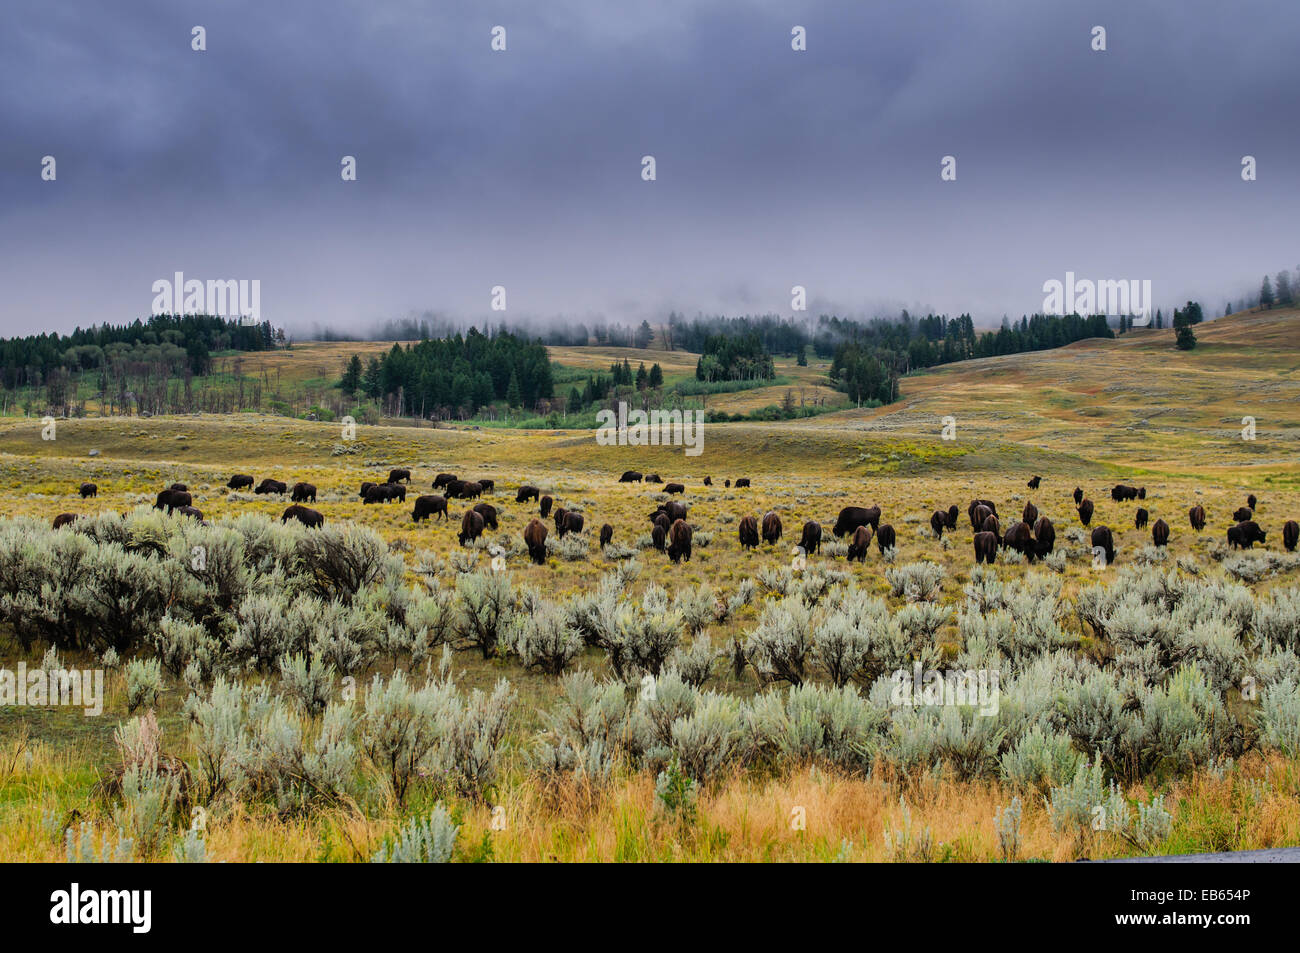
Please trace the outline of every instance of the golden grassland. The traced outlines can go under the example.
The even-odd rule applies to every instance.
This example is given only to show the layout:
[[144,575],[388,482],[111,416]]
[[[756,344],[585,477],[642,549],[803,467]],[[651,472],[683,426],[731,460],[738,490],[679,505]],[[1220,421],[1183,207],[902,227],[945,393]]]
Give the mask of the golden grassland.
[[[1300,518],[1300,313],[1240,314],[1197,329],[1201,345],[1189,355],[1172,349],[1172,331],[1142,331],[1051,351],[971,362],[907,377],[898,404],[870,410],[845,410],[791,423],[708,424],[698,458],[672,447],[599,447],[590,432],[363,425],[346,445],[338,425],[259,415],[61,419],[51,441],[37,419],[0,419],[0,514],[35,516],[129,510],[175,480],[186,483],[209,520],[255,510],[278,517],[288,500],[228,493],[224,485],[232,472],[314,483],[325,519],[370,525],[397,547],[446,553],[456,547],[457,521],[413,524],[410,501],[441,471],[495,479],[502,533],[519,535],[536,505],[514,503],[514,488],[526,482],[585,512],[592,553],[583,561],[511,562],[512,577],[555,598],[592,588],[609,567],[593,541],[602,523],[613,525],[615,542],[630,546],[648,530],[660,487],[615,482],[625,468],[686,482],[693,525],[714,537],[680,567],[649,549],[637,584],[708,585],[725,594],[766,566],[784,565],[804,520],[819,519],[828,532],[841,506],[879,504],[898,533],[898,564],[926,558],[946,567],[943,602],[957,600],[973,566],[966,503],[975,496],[997,500],[1005,526],[1030,500],[1064,532],[1078,525],[1070,492],[1080,485],[1097,506],[1092,524],[1112,527],[1119,553],[1116,569],[1098,571],[1072,560],[1065,571],[1065,595],[1126,565],[1151,536],[1132,525],[1138,504],[1172,526],[1171,559],[1187,555],[1205,564],[1250,491],[1260,497],[1257,518],[1277,550],[1283,520]],[[779,777],[734,776],[701,792],[697,822],[685,827],[655,815],[652,776],[628,773],[594,804],[579,791],[549,795],[525,778],[516,762],[499,788],[507,829],[490,832],[488,807],[462,803],[462,842],[499,860],[787,860],[886,860],[883,831],[900,823],[899,796],[935,835],[935,859],[986,860],[999,858],[992,814],[1012,796],[994,784],[852,778],[808,768]],[[43,810],[66,818],[108,815],[91,790],[115,757],[111,733],[126,715],[121,675],[110,675],[108,717],[94,719],[61,709],[0,709],[0,859],[61,860],[63,847],[42,826]],[[1174,805],[1175,829],[1167,853],[1300,844],[1300,762],[1252,754],[1224,777],[1204,773],[1133,793],[1165,793]],[[339,809],[288,822],[250,813],[228,816],[210,830],[209,855],[221,860],[354,860],[368,858],[394,826],[394,813]],[[555,679],[461,652],[454,662],[464,685],[483,688],[506,676],[520,693],[511,745],[523,746],[537,725],[536,710],[555,698]],[[1052,860],[1132,854],[1131,846],[1108,838],[1078,843],[1053,834],[1041,802],[1025,805],[1024,856]],[[303,377],[326,377],[346,345],[321,343],[249,359]],[[656,351],[554,349],[565,365],[605,367],[615,359],[659,361],[667,374],[691,371],[695,356]],[[393,465],[413,469],[412,496],[405,505],[363,506],[356,495],[360,481],[382,479]],[[788,534],[778,546],[742,552],[735,539],[740,517],[778,511]],[[186,756],[178,684],[158,705],[166,751]],[[851,572],[859,586],[889,598],[880,553],[874,547],[865,564],[810,557]],[[929,514],[954,503],[964,511],[947,547],[931,538]],[[720,644],[752,627],[759,611],[750,605],[710,633]],[[1120,480],[1148,488],[1141,503],[1113,503],[1108,488]],[[789,364],[777,371],[816,389],[826,369]],[[749,672],[739,680],[726,673],[713,686],[744,695],[761,689]],[[1192,533],[1185,512],[1194,503],[1205,505],[1210,522],[1203,534]],[[0,632],[0,664],[16,664],[19,649]],[[82,501],[75,492],[82,480],[99,484],[98,499]],[[1257,585],[1256,592],[1297,582],[1293,571]],[[603,655],[590,649],[579,664],[604,674]],[[943,416],[956,417],[957,440],[940,439]],[[751,477],[753,489],[725,489],[724,478]],[[999,563],[999,576],[1016,579],[1030,568]],[[807,830],[791,830],[790,811],[802,806]],[[1256,440],[1240,437],[1245,416],[1256,418]],[[952,629],[940,635],[951,655],[957,650]],[[1025,487],[1034,473],[1044,477],[1039,491]],[[1083,638],[1084,652],[1103,651]]]

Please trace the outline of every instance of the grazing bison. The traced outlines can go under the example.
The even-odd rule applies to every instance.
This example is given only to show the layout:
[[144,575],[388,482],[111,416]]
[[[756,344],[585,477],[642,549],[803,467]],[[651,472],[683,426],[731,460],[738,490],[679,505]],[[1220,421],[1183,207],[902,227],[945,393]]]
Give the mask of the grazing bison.
[[64,526],[72,523],[78,518],[78,514],[68,513],[57,514],[53,521],[52,528],[57,530]]
[[710,476],[703,477],[703,485],[712,487],[712,481]]
[[479,513],[483,518],[485,526],[493,530],[498,530],[497,510],[493,505],[485,503],[480,503],[473,506],[474,511]]
[[480,487],[482,493],[495,493],[495,483],[494,479],[487,479],[481,478],[476,481]]
[[363,499],[363,504],[381,504],[386,503],[397,498],[397,491],[401,491],[403,501],[406,489],[399,485],[383,484],[381,485],[373,485],[368,488]]
[[295,504],[288,507],[282,515],[281,522],[285,523],[290,519],[295,519],[308,528],[321,528],[324,523],[324,517],[319,511],[301,505]]
[[1264,545],[1266,535],[1254,520],[1240,522],[1235,526],[1230,528],[1227,533],[1228,542],[1232,547],[1251,549],[1256,541]]
[[810,519],[803,525],[800,545],[808,555],[819,552],[822,535],[822,528],[819,522]]
[[630,471],[625,471],[619,479],[620,483],[642,482],[643,478],[642,474],[640,472],[629,470]]
[[458,479],[455,474],[447,473],[438,473],[431,487],[434,489],[440,489],[445,487]]
[[553,504],[553,498],[549,495],[541,497],[539,504],[539,510],[541,518],[545,519],[549,517]]
[[193,505],[190,493],[169,488],[158,493],[153,509],[160,509],[166,508],[169,514],[180,507]]
[[538,518],[532,518],[526,527],[523,536],[531,560],[536,564],[540,565],[544,564],[546,557],[546,548],[545,544],[548,532],[546,527]]
[[662,483],[663,481],[661,477],[656,473],[649,474],[644,477],[644,482],[649,483]]
[[665,484],[664,488],[664,492],[668,494],[676,494],[685,492],[685,486],[681,483],[674,482]]
[[941,538],[944,530],[947,525],[947,514],[942,510],[935,510],[930,519],[930,524],[936,539]]
[[1000,534],[1000,521],[996,515],[988,514],[982,522],[980,527],[981,531],[992,532],[996,534]]
[[603,524],[600,531],[599,540],[599,546],[603,548],[612,542],[613,532],[613,527],[609,524]]
[[481,497],[483,490],[481,483],[474,481],[469,481],[462,484],[460,496],[466,499],[475,499]]
[[555,519],[558,537],[562,538],[569,533],[580,534],[584,525],[584,517],[582,513],[560,509],[555,513]]
[[660,527],[666,535],[673,521],[666,512],[660,511],[654,515],[654,517],[652,521],[654,525]]
[[876,541],[882,556],[887,549],[895,546],[896,542],[896,536],[894,528],[889,524],[883,524],[878,527],[876,534]]
[[778,514],[774,511],[768,511],[763,517],[761,526],[763,542],[773,545],[780,540],[783,531],[782,522]]
[[412,516],[414,522],[419,522],[435,515],[440,514],[444,520],[449,518],[447,499],[441,495],[422,495],[415,500]]
[[259,495],[270,494],[283,494],[287,492],[288,488],[287,483],[269,478],[265,478],[257,487],[254,492]]
[[1283,540],[1284,546],[1287,551],[1295,551],[1298,542],[1300,542],[1300,523],[1294,520],[1288,520],[1283,527]]
[[667,531],[664,526],[656,523],[651,532],[651,538],[654,548],[659,551],[664,552],[667,535]]
[[1091,544],[1094,551],[1098,549],[1104,550],[1105,564],[1109,565],[1114,562],[1114,542],[1111,530],[1105,526],[1100,526],[1093,529],[1091,533]]
[[865,562],[865,556],[869,548],[872,537],[872,530],[866,525],[857,527],[851,536],[847,555],[848,561],[856,560],[860,562]]
[[841,510],[832,531],[833,535],[838,538],[851,534],[860,526],[868,525],[878,531],[881,510],[879,506],[869,508],[859,507],[846,507]]
[[1084,499],[1078,506],[1077,510],[1080,522],[1085,527],[1089,526],[1094,512],[1094,505],[1092,501],[1088,499]]
[[1253,511],[1248,507],[1239,507],[1233,514],[1233,519],[1237,522],[1244,522],[1253,519]]
[[383,485],[386,491],[389,500],[397,500],[405,503],[407,492],[407,487],[399,483],[387,483]]
[[1247,498],[1247,504],[1253,512],[1257,508],[1257,499],[1254,494],[1250,494]]
[[974,500],[968,508],[968,516],[970,520],[973,531],[977,532],[981,531],[980,527],[988,516],[996,513],[995,509],[987,504],[987,501]]
[[995,562],[998,548],[998,538],[996,534],[989,532],[979,532],[974,535],[973,542],[974,551],[977,564],[982,563],[992,564]]
[[1189,521],[1191,526],[1195,531],[1199,532],[1203,530],[1206,524],[1206,515],[1204,507],[1200,505],[1196,505],[1189,509]]
[[236,490],[248,487],[253,487],[255,481],[252,475],[242,474],[234,474],[230,479],[227,484],[228,489]]
[[1145,488],[1140,489],[1127,485],[1119,484],[1111,489],[1112,500],[1117,502],[1124,501],[1131,501],[1140,497],[1145,499]]
[[959,515],[959,507],[956,505],[951,505],[947,511],[946,522],[946,527],[951,530],[956,528]]
[[1054,526],[1050,519],[1041,515],[1034,525],[1035,546],[1038,558],[1043,558],[1052,552],[1054,548],[1055,535]]
[[1038,511],[1035,505],[1031,502],[1027,502],[1022,512],[1022,519],[1025,524],[1032,527],[1038,517]]
[[1073,499],[1077,506],[1083,501],[1084,493],[1082,489],[1076,486],[1073,492]]
[[534,486],[528,485],[524,485],[518,488],[516,499],[516,503],[522,503],[530,500],[537,500],[540,496],[540,491]]
[[411,478],[410,470],[405,468],[391,469],[388,478],[385,482],[389,483],[410,482]]
[[668,536],[667,554],[672,562],[676,563],[682,560],[689,561],[691,557],[693,532],[690,526],[682,519],[678,519],[672,524]]
[[171,484],[169,488],[175,491],[184,492],[188,492],[188,486],[183,483],[176,482]]
[[1135,515],[1135,529],[1140,529],[1145,527],[1148,524],[1149,514],[1146,508],[1138,508]]
[[291,495],[291,501],[295,503],[300,503],[308,501],[315,502],[316,498],[317,490],[315,485],[303,482],[299,482],[294,484]]
[[741,549],[750,548],[756,548],[759,543],[759,536],[758,523],[755,517],[747,514],[740,522],[738,532]]
[[367,481],[362,483],[359,490],[359,497],[364,500],[369,490],[379,484]]
[[79,491],[80,495],[83,499],[97,496],[97,484],[86,482],[81,484]]
[[747,488],[751,486],[751,482],[749,478],[740,478],[735,481],[734,486],[736,488]]
[[1152,534],[1153,542],[1156,547],[1164,547],[1168,544],[1170,529],[1167,523],[1162,519],[1157,519],[1152,526]]
[[731,486],[731,481],[728,477],[724,482],[724,487],[726,488],[730,488]]
[[198,509],[190,505],[178,507],[177,512],[182,515],[191,517],[201,522],[204,520],[203,513]]
[[1038,489],[1041,481],[1041,476],[1036,475],[1028,481],[1027,486],[1032,489]]
[[484,529],[484,521],[482,515],[474,510],[466,510],[462,518],[462,524],[458,539],[461,546],[465,546],[468,542],[478,539]]
[[661,505],[655,513],[650,515],[652,520],[661,512],[668,516],[670,524],[678,519],[686,519],[688,512],[686,505],[680,502],[670,500]]
[[1030,526],[1022,520],[1011,524],[1002,539],[1002,545],[1018,552],[1032,560],[1037,557],[1036,549],[1033,545],[1033,540]]

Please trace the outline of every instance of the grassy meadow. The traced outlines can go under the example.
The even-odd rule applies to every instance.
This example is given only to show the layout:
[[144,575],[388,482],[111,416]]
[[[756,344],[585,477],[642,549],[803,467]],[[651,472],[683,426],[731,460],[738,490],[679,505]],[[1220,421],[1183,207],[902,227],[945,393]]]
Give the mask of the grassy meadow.
[[[1198,327],[1194,352],[1175,351],[1172,331],[1142,330],[1055,350],[967,362],[906,377],[898,403],[874,409],[844,409],[793,422],[708,424],[699,457],[673,447],[600,447],[589,432],[420,425],[360,426],[347,442],[338,424],[259,415],[60,419],[50,440],[37,418],[0,418],[0,515],[48,523],[58,514],[130,513],[172,482],[186,483],[207,520],[219,525],[253,512],[278,520],[289,500],[226,490],[232,472],[315,484],[327,527],[351,523],[374,530],[410,568],[423,550],[446,560],[456,550],[462,501],[449,502],[454,519],[415,524],[410,503],[441,471],[494,480],[500,530],[487,537],[519,539],[537,504],[515,502],[514,490],[526,482],[585,516],[586,556],[551,555],[540,567],[512,550],[507,569],[512,583],[562,605],[594,591],[616,563],[595,545],[601,524],[612,525],[615,545],[636,550],[641,569],[628,594],[659,585],[669,594],[705,586],[723,601],[765,573],[785,568],[804,521],[821,521],[827,540],[840,507],[880,505],[898,540],[889,564],[874,544],[863,564],[826,552],[808,557],[808,567],[848,573],[843,583],[900,611],[907,603],[885,576],[890,567],[930,561],[944,570],[937,605],[959,607],[975,568],[966,504],[976,496],[997,501],[1004,531],[1029,501],[1053,521],[1068,558],[1060,570],[999,560],[993,569],[1005,585],[1044,575],[1058,579],[1063,606],[1097,583],[1120,585],[1152,537],[1133,523],[1139,505],[1173,530],[1162,569],[1222,580],[1224,535],[1249,492],[1260,499],[1254,516],[1269,536],[1264,550],[1281,555],[1282,522],[1300,517],[1300,312],[1243,313]],[[700,784],[690,811],[664,813],[653,772],[621,764],[599,789],[575,779],[543,785],[524,757],[559,693],[557,676],[525,667],[508,652],[492,658],[464,649],[451,660],[461,690],[489,692],[504,677],[516,692],[496,780],[485,797],[451,794],[417,783],[404,799],[385,790],[382,771],[362,769],[359,794],[310,811],[281,812],[256,799],[209,804],[204,840],[208,859],[235,861],[367,861],[403,823],[443,801],[460,824],[457,859],[513,861],[1000,860],[1006,856],[993,818],[1018,795],[1024,803],[1016,859],[1066,859],[1300,845],[1300,756],[1250,744],[1236,761],[1123,778],[1122,792],[1134,803],[1162,794],[1173,828],[1154,846],[1102,833],[1053,828],[1044,791],[1027,794],[1002,778],[882,765],[865,772],[812,760],[724,770]],[[115,826],[117,804],[102,784],[121,761],[113,733],[128,718],[126,675],[110,668],[104,717],[58,707],[0,707],[0,860],[63,860],[63,829],[86,821],[102,831]],[[691,561],[675,565],[643,542],[662,487],[616,482],[626,468],[684,483],[697,543]],[[243,371],[310,383],[335,378],[356,344],[307,344],[246,358]],[[826,367],[778,360],[776,373],[790,384],[708,397],[707,407],[737,414],[780,402],[787,389],[808,400],[842,401],[825,383]],[[606,369],[613,360],[660,362],[668,381],[693,374],[695,355],[656,350],[556,348],[552,359],[567,367]],[[193,763],[184,681],[170,674],[154,705],[166,754]],[[1070,494],[1078,485],[1097,506],[1091,524],[1113,529],[1118,555],[1112,567],[1093,567]],[[766,590],[706,629],[719,651],[746,641],[775,595]],[[743,700],[785,690],[719,659],[708,688]],[[362,505],[356,488],[400,466],[413,471],[407,504]],[[1076,657],[1109,665],[1119,650],[1066,610],[1061,622]],[[740,519],[777,511],[786,531],[780,544],[742,551],[736,539]],[[1257,600],[1300,584],[1300,565],[1285,561],[1247,584]],[[43,645],[24,651],[7,625],[0,632],[0,667],[40,664]],[[938,659],[961,658],[964,642],[954,617],[933,635]],[[587,646],[570,665],[602,679],[612,674],[604,651]],[[956,530],[936,541],[929,514],[955,504],[962,510]],[[1146,487],[1145,501],[1113,503],[1108,490],[1118,481]],[[1223,705],[1249,724],[1248,699],[1228,688]],[[1192,532],[1186,510],[1198,503],[1208,512],[1205,532]],[[395,666],[379,658],[356,678],[362,686]],[[83,501],[75,491],[84,480],[98,484],[98,498]],[[171,860],[171,840],[138,859]],[[91,653],[68,653],[69,666],[97,665]],[[899,837],[908,816],[927,836]],[[944,417],[955,418],[956,440],[941,439]],[[1242,439],[1243,417],[1255,418],[1255,439]],[[723,487],[740,476],[753,488]]]

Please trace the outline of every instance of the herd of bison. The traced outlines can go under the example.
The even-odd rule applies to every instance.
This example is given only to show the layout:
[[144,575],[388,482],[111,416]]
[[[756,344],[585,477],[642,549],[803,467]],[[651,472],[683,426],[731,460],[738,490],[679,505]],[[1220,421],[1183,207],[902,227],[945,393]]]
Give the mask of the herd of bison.
[[[1014,550],[1032,562],[1053,552],[1056,533],[1052,521],[1039,513],[1032,501],[1026,503],[1020,516],[1003,531],[996,504],[990,499],[973,499],[968,506],[976,563],[994,563],[1000,549]],[[552,517],[558,538],[584,531],[584,514],[553,507],[553,498],[527,483],[516,490],[515,503],[537,502],[538,513],[525,527],[522,537],[532,561],[545,563],[548,528],[542,521]],[[848,537],[847,560],[864,561],[873,538],[882,554],[897,543],[893,525],[881,522],[882,507],[847,506],[841,510],[831,531],[837,539]],[[674,562],[691,558],[693,528],[687,521],[687,505],[670,498],[650,514],[652,544]],[[415,522],[438,517],[449,521],[448,500],[474,500],[496,491],[493,479],[464,480],[451,473],[438,473],[431,487],[443,493],[417,496],[412,513]],[[316,501],[317,488],[303,481],[291,485],[268,478],[255,485],[255,495],[289,495],[292,504],[282,514],[281,523],[294,519],[309,527],[324,526],[324,514],[301,504]],[[780,515],[770,510],[759,519],[748,514],[739,521],[738,536],[742,550],[779,542],[784,530]],[[411,476],[409,468],[392,469],[384,483],[362,482],[358,495],[364,504],[405,503]],[[1257,500],[1253,493],[1233,515],[1235,524],[1226,531],[1230,547],[1251,549],[1256,542],[1264,543],[1266,535],[1254,518]],[[497,508],[481,501],[462,513],[459,540],[462,547],[479,538],[486,529],[497,530]],[[185,484],[175,483],[158,493],[154,508],[204,520]],[[664,482],[658,475],[626,470],[618,482],[663,484],[663,492],[670,496],[687,492],[684,482]],[[817,520],[804,522],[797,550],[810,555],[820,551],[824,528]],[[1109,565],[1115,558],[1112,530],[1105,526],[1091,527],[1091,546]],[[956,528],[960,511],[957,505],[933,513],[929,521],[936,538]],[[1077,486],[1072,493],[1079,521],[1090,528],[1095,504]],[[1118,484],[1109,491],[1115,502],[1146,500],[1145,488]],[[1289,519],[1282,527],[1282,541],[1287,551],[1294,551],[1300,538],[1300,523]],[[1171,530],[1165,519],[1157,518],[1151,525],[1153,545],[1167,547]],[[1189,526],[1198,533],[1205,528],[1207,516],[1203,505],[1193,505],[1188,512]],[[236,473],[226,485],[231,490],[254,488],[254,476]],[[1135,508],[1134,528],[1146,528],[1150,515],[1146,507]],[[603,548],[613,540],[614,528],[606,523],[600,528],[599,545]],[[97,497],[98,487],[92,483],[82,483],[79,491],[82,499]],[[75,521],[77,514],[61,513],[52,521],[55,529]],[[749,478],[735,479],[734,488],[750,488]],[[1042,478],[1036,475],[1026,485],[1038,490]],[[705,476],[702,485],[712,487],[712,478]]]

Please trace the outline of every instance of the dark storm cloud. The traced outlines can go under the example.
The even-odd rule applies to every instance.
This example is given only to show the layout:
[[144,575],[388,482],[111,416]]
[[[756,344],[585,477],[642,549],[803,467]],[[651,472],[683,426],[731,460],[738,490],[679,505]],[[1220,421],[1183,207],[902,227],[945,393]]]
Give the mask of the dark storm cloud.
[[[807,286],[811,309],[863,314],[900,307],[974,312],[984,322],[1042,307],[1041,283],[1071,270],[1086,278],[1151,278],[1160,305],[1202,295],[1211,314],[1264,273],[1300,262],[1294,239],[1300,130],[1294,120],[1300,9],[1290,3],[1149,2],[682,3],[535,2],[467,3],[168,3],[18,3],[0,37],[0,267],[5,283],[4,332],[135,318],[149,308],[151,282],[180,270],[195,278],[260,278],[264,316],[291,326],[346,325],[428,309],[469,317],[485,315],[491,286],[507,286],[511,317],[571,315],[641,318],[676,309],[789,312],[791,285]],[[1260,181],[1240,181],[1243,154],[1259,157]],[[1108,31],[1106,53],[1089,50],[1089,30],[1099,23]],[[340,181],[341,156],[357,156],[358,182]],[[958,181],[939,181],[940,157],[957,157]],[[659,181],[641,182],[640,157],[657,157]],[[808,28],[808,52],[790,51],[792,25]],[[507,27],[508,52],[488,49],[493,25]],[[58,182],[39,180],[43,155],[58,159]],[[190,28],[207,28],[207,52],[190,51]]]

